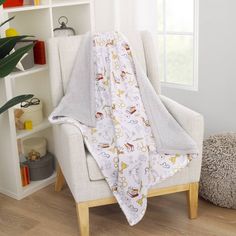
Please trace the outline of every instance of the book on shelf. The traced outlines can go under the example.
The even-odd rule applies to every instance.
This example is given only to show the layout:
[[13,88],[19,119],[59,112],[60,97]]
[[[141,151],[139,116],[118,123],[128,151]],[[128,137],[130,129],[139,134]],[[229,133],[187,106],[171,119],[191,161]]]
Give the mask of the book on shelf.
[[23,187],[30,184],[30,181],[29,168],[27,165],[21,164],[20,167],[21,171],[21,175],[22,185]]

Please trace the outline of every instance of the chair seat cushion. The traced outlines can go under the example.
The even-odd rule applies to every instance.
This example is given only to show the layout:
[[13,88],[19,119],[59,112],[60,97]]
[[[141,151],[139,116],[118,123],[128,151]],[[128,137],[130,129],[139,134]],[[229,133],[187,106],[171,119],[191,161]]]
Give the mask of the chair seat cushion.
[[98,167],[97,163],[94,158],[93,158],[89,152],[87,152],[86,155],[88,172],[90,180],[93,181],[103,180],[105,179],[102,173],[101,172],[100,168]]

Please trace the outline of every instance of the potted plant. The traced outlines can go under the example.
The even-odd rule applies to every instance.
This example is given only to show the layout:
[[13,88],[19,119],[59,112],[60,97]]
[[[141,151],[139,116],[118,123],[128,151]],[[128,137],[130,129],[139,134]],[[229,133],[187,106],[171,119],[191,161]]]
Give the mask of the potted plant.
[[[12,49],[15,47],[16,43],[30,36],[26,35],[21,35],[23,36],[19,36],[0,38],[0,79],[5,77],[12,72],[18,63],[25,54],[33,47],[33,43],[31,44],[18,49],[11,53]],[[32,93],[26,95],[20,95],[13,98],[7,102],[2,106],[0,106],[0,114],[1,114],[10,108],[20,103],[33,97]],[[10,18],[2,23],[0,23],[0,27],[1,27],[11,20],[15,18],[13,17]],[[5,1],[6,0],[0,0],[0,5],[2,5]]]

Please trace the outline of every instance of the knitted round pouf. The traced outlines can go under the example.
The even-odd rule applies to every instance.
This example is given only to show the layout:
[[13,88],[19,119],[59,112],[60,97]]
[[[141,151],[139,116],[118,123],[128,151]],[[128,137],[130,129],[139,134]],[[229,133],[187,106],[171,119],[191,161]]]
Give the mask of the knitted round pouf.
[[229,134],[215,135],[210,137],[204,141],[203,146],[203,155],[201,176],[200,183],[200,194],[204,199],[208,200],[214,204],[223,207],[236,209],[236,134],[230,133]]

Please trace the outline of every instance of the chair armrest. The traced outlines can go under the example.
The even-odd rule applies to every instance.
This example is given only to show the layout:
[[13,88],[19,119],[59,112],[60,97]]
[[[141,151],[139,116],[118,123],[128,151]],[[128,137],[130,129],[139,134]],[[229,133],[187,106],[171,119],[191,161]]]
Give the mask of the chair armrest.
[[202,150],[202,146],[204,130],[204,120],[202,115],[180,104],[176,102],[171,99],[161,95],[160,97],[163,103],[171,114],[181,126],[195,141],[197,144],[200,150],[199,149],[200,153]]
[[55,146],[55,154],[67,183],[75,199],[77,198],[78,189],[85,188],[90,180],[89,179],[87,168],[86,155],[83,139],[81,132],[77,127],[71,124],[59,124],[53,126],[53,130]]

